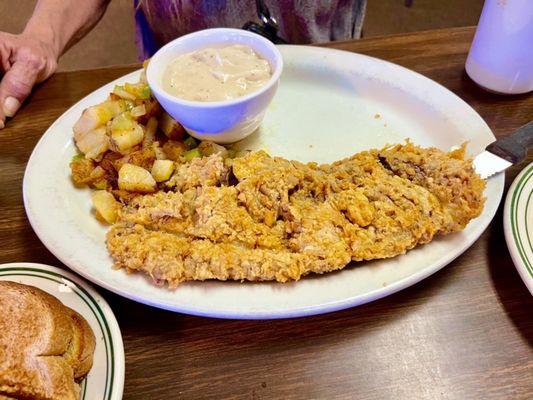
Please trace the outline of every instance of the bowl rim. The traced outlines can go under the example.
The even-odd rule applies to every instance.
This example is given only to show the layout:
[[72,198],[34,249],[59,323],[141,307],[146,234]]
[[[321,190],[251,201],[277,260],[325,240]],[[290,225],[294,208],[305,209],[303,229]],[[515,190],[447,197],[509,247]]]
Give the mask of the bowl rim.
[[[283,68],[283,58],[277,46],[269,40],[258,34],[240,29],[232,28],[211,28],[193,32],[175,39],[160,48],[151,58],[148,64],[146,73],[147,81],[151,89],[158,98],[162,97],[167,101],[189,107],[212,108],[236,105],[245,102],[266,92],[279,81]],[[187,100],[172,95],[165,91],[162,86],[158,83],[153,71],[153,62],[157,63],[157,58],[175,46],[177,42],[189,40],[194,37],[204,35],[209,36],[221,33],[228,33],[228,32],[246,37],[250,37],[263,43],[274,52],[275,68],[269,80],[259,89],[244,96],[238,97],[234,99],[218,101],[207,102]],[[220,43],[231,42],[222,40]],[[254,51],[258,51],[251,45]]]

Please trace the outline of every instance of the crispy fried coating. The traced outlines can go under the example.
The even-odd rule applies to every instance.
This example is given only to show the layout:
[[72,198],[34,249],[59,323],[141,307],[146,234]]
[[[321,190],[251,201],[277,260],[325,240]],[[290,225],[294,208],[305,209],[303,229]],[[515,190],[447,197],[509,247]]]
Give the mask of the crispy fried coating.
[[169,191],[136,197],[119,212],[119,221],[107,234],[107,245],[116,267],[146,273],[157,283],[175,287],[183,281],[214,279],[222,280],[279,281],[297,280],[309,273],[323,273],[343,268],[351,262],[397,256],[418,245],[431,241],[434,236],[460,231],[483,210],[485,182],[474,172],[470,160],[465,160],[464,149],[446,153],[434,148],[425,149],[409,143],[364,152],[328,165],[305,164],[270,156],[260,150],[235,159],[231,167],[218,155],[200,158],[180,166],[168,184]]

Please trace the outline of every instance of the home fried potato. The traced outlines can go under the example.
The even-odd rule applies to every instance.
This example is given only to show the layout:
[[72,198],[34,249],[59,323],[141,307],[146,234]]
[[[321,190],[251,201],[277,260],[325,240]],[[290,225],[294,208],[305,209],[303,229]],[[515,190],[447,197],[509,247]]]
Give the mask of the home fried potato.
[[98,190],[93,193],[92,198],[92,202],[95,209],[98,214],[103,220],[109,224],[113,224],[116,220],[118,211],[120,207],[119,203],[111,193],[105,190]]
[[172,174],[175,168],[175,163],[170,160],[155,160],[152,168],[151,173],[156,182],[163,182],[168,180]]
[[157,187],[155,179],[152,176],[149,171],[141,167],[127,163],[120,168],[118,178],[118,188],[124,190],[134,192],[146,193],[155,192]]
[[[70,163],[72,181],[77,185],[82,186],[87,185],[94,189],[108,191],[107,200],[111,195],[120,204],[126,203],[139,194],[158,190],[158,182],[162,184],[170,178],[175,168],[174,161],[184,162],[184,154],[197,146],[196,141],[188,136],[182,126],[163,111],[156,99],[152,96],[143,70],[139,82],[129,82],[116,86],[104,102],[87,108],[73,127],[74,142],[79,152]],[[129,164],[121,173],[122,167]]]

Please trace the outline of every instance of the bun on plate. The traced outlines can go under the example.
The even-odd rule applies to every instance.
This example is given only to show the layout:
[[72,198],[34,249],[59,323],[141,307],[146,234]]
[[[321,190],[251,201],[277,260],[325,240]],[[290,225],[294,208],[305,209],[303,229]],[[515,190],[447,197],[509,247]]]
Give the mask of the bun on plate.
[[92,367],[95,344],[95,336],[87,321],[78,313],[62,304],[58,299],[42,290],[35,287],[8,281],[0,281],[0,400],[9,399],[64,400],[79,399],[80,389],[76,381],[84,377]]

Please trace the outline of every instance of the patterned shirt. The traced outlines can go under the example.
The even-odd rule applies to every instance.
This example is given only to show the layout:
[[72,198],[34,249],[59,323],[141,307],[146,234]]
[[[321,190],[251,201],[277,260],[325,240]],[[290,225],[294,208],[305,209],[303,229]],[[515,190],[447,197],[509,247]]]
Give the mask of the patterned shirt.
[[[248,21],[259,22],[256,11],[255,0],[135,0],[136,12],[136,38],[141,60],[150,57],[158,48],[179,36],[199,30],[217,27],[229,27],[240,28]],[[366,6],[366,0],[264,0],[267,6],[279,25],[279,36],[293,44],[300,44],[343,40],[360,37],[362,23]]]

